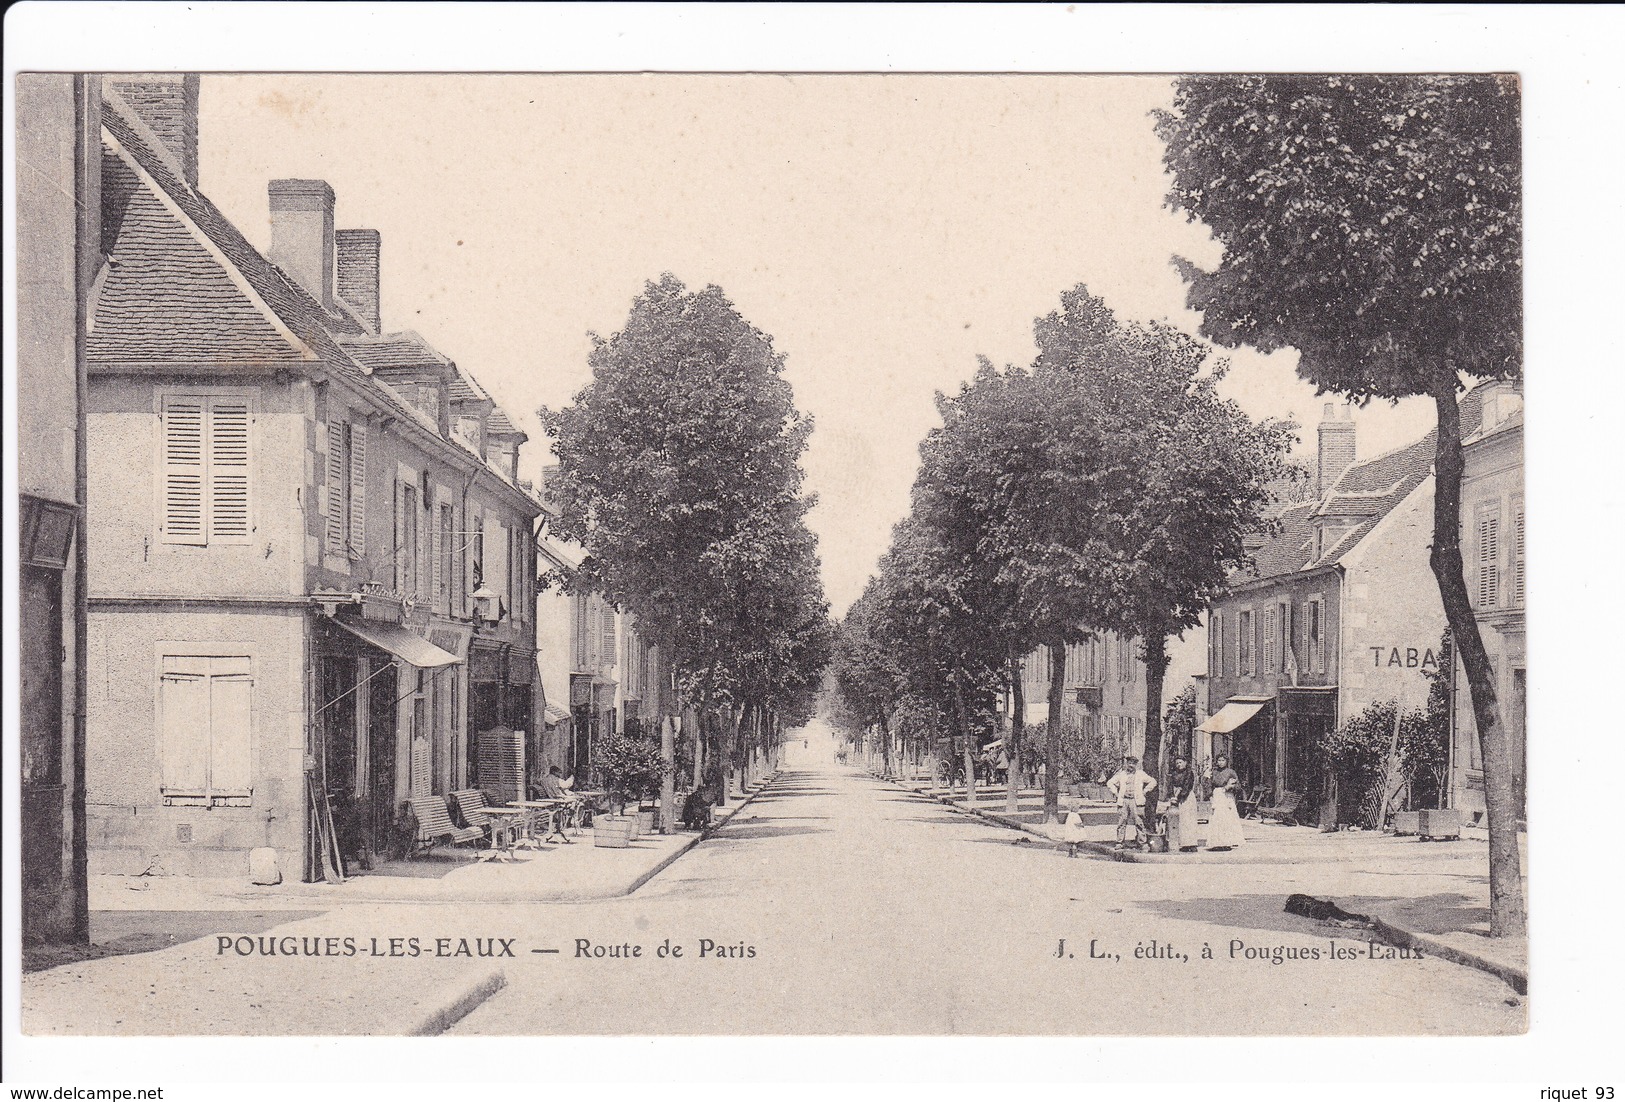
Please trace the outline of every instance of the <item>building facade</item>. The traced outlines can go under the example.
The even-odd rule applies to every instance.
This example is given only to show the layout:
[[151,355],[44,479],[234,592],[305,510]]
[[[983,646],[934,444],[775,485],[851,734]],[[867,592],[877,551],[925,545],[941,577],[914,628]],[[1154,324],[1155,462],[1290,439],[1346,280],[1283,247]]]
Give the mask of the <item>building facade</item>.
[[[1067,646],[1062,701],[1062,723],[1079,731],[1092,744],[1122,749],[1141,756],[1145,750],[1146,671],[1139,639],[1103,632]],[[1201,625],[1167,642],[1170,662],[1164,676],[1162,710],[1204,671],[1205,625]],[[1040,647],[1024,659],[1022,668],[1025,714],[1029,728],[1047,723],[1050,664],[1049,647]]]
[[243,875],[252,849],[273,849],[284,875],[315,879],[366,866],[402,848],[404,800],[477,782],[476,733],[491,727],[532,728],[535,693],[534,528],[540,501],[516,478],[520,437],[460,369],[412,333],[380,333],[379,236],[370,230],[334,230],[334,192],[321,180],[275,180],[269,186],[272,238],[268,256],[258,253],[200,192],[196,175],[197,80],[178,77],[108,78],[101,128],[105,266],[99,278],[89,336],[92,595],[90,621],[90,820],[93,865],[103,871]]
[[[1318,740],[1374,703],[1397,700],[1404,709],[1425,704],[1431,676],[1441,672],[1445,617],[1428,559],[1432,531],[1434,435],[1370,460],[1353,462],[1352,424],[1327,405],[1315,484],[1325,489],[1317,501],[1295,504],[1280,512],[1278,534],[1251,544],[1253,565],[1232,575],[1226,593],[1213,603],[1209,618],[1207,717],[1200,726],[1199,758],[1226,753],[1247,787],[1277,798],[1284,791],[1317,792],[1323,767],[1313,749]],[[1482,409],[1501,388],[1485,385],[1470,392],[1459,402],[1464,436],[1478,432]]]
[[23,935],[26,943],[84,943],[88,938],[85,760],[86,484],[84,417],[86,307],[96,274],[100,250],[99,141],[100,83],[94,75],[22,74],[16,80],[17,226],[17,283],[19,603],[20,820]]
[[[1521,814],[1526,806],[1526,744],[1527,662],[1525,612],[1525,581],[1523,423],[1521,395],[1502,390],[1486,408],[1482,430],[1464,442],[1464,469],[1462,498],[1463,546],[1469,592],[1473,600],[1480,635],[1488,653],[1513,773],[1515,798]],[[1458,659],[1453,690],[1453,718],[1448,803],[1474,820],[1482,819],[1485,809],[1482,757],[1469,688]]]

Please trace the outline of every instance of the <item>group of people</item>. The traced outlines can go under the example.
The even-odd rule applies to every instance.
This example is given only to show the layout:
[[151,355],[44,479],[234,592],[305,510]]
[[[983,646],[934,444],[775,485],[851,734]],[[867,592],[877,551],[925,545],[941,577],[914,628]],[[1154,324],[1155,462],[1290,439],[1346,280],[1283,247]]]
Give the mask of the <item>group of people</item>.
[[[1141,769],[1139,757],[1126,754],[1122,768],[1107,783],[1118,809],[1117,842],[1126,846],[1131,828],[1137,841],[1159,833],[1159,817],[1166,825],[1169,850],[1192,851],[1205,841],[1208,850],[1225,851],[1241,846],[1245,841],[1235,798],[1242,782],[1224,754],[1215,756],[1212,771],[1199,779],[1185,757],[1177,757],[1169,777],[1167,795],[1168,811],[1165,817],[1159,815],[1160,799],[1152,797],[1158,787],[1156,779]],[[1204,831],[1199,823],[1198,804],[1203,798],[1212,802]]]
[[[985,784],[1004,784],[1008,782],[1010,768],[1018,768],[1018,780],[1026,787],[1036,787],[1042,783],[1043,763],[1036,750],[1029,748],[1019,755],[1019,760],[1011,756],[1007,747],[1001,743],[984,748],[977,757],[975,764],[978,782]],[[955,780],[962,779],[962,764],[953,774]]]

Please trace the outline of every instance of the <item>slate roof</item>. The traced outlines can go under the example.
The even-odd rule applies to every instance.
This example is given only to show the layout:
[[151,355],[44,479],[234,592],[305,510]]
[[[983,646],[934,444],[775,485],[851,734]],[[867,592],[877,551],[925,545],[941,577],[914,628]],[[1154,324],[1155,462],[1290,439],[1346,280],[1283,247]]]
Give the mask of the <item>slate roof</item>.
[[348,354],[373,372],[388,375],[417,375],[427,368],[439,375],[453,378],[460,373],[453,362],[430,345],[415,330],[388,334],[340,337],[338,343]]
[[[1410,445],[1350,466],[1320,501],[1292,506],[1281,514],[1281,531],[1253,552],[1254,564],[1232,573],[1227,585],[1237,587],[1262,580],[1334,565],[1342,560],[1382,519],[1415,491],[1432,472],[1437,429]],[[1464,441],[1478,432],[1481,425],[1483,385],[1465,394],[1458,404]],[[1316,531],[1323,523],[1328,531],[1347,529],[1317,557],[1314,551]]]
[[[361,327],[344,313],[328,313],[298,285],[263,257],[212,203],[186,183],[166,151],[111,88],[103,100],[102,122],[108,133],[159,189],[155,193],[110,145],[103,148],[103,252],[108,258],[96,292],[86,357],[93,363],[140,361],[190,363],[201,361],[230,363],[301,362],[309,358],[278,329],[278,321],[321,360],[360,379],[365,374],[334,344],[333,333],[361,333]],[[266,305],[272,318],[252,301],[255,296]]]
[[490,396],[473,377],[458,368],[450,384],[449,393],[451,402],[456,403],[481,401],[488,402],[492,400]]
[[488,433],[495,435],[513,435],[529,438],[515,426],[509,417],[501,407],[493,405],[486,419]]
[[[246,240],[213,203],[187,183],[177,162],[112,86],[104,93],[101,122],[111,140],[103,142],[103,255],[107,258],[94,291],[86,349],[91,365],[135,362],[193,367],[203,364],[252,367],[309,365],[313,360],[380,399],[385,408],[439,438],[438,426],[384,381],[391,375],[431,365],[450,377],[453,401],[462,392],[489,402],[481,386],[413,331],[373,336],[341,302],[330,312]],[[522,435],[499,410],[490,431]],[[461,440],[447,442],[474,456]],[[510,487],[513,481],[487,463]],[[539,504],[539,496],[530,491],[524,495]]]

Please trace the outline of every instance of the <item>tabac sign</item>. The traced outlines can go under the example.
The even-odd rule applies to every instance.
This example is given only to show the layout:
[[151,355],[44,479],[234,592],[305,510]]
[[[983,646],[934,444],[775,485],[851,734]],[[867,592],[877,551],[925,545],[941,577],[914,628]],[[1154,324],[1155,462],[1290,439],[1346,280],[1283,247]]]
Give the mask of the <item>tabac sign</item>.
[[1387,646],[1368,646],[1374,669],[1411,669],[1426,672],[1437,671],[1442,666],[1441,651],[1431,647],[1427,648]]

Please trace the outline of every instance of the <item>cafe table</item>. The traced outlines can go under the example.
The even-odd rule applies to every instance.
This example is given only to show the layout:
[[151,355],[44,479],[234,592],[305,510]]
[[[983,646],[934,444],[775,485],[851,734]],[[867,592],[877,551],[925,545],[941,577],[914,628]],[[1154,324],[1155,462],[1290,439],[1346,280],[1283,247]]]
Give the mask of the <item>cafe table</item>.
[[[559,816],[554,813],[567,806],[571,801],[558,799],[512,800],[509,806],[526,811],[528,817],[526,827],[530,840],[539,845],[555,835],[562,841],[568,845],[571,841],[562,829]],[[544,812],[552,829],[540,839],[535,838],[535,824],[542,817]]]
[[497,846],[497,833],[501,834],[503,841],[501,847],[510,859],[514,849],[520,846],[539,848],[539,843],[530,836],[529,823],[531,812],[519,807],[497,807],[488,805],[484,810],[492,820],[493,838],[493,848]]

